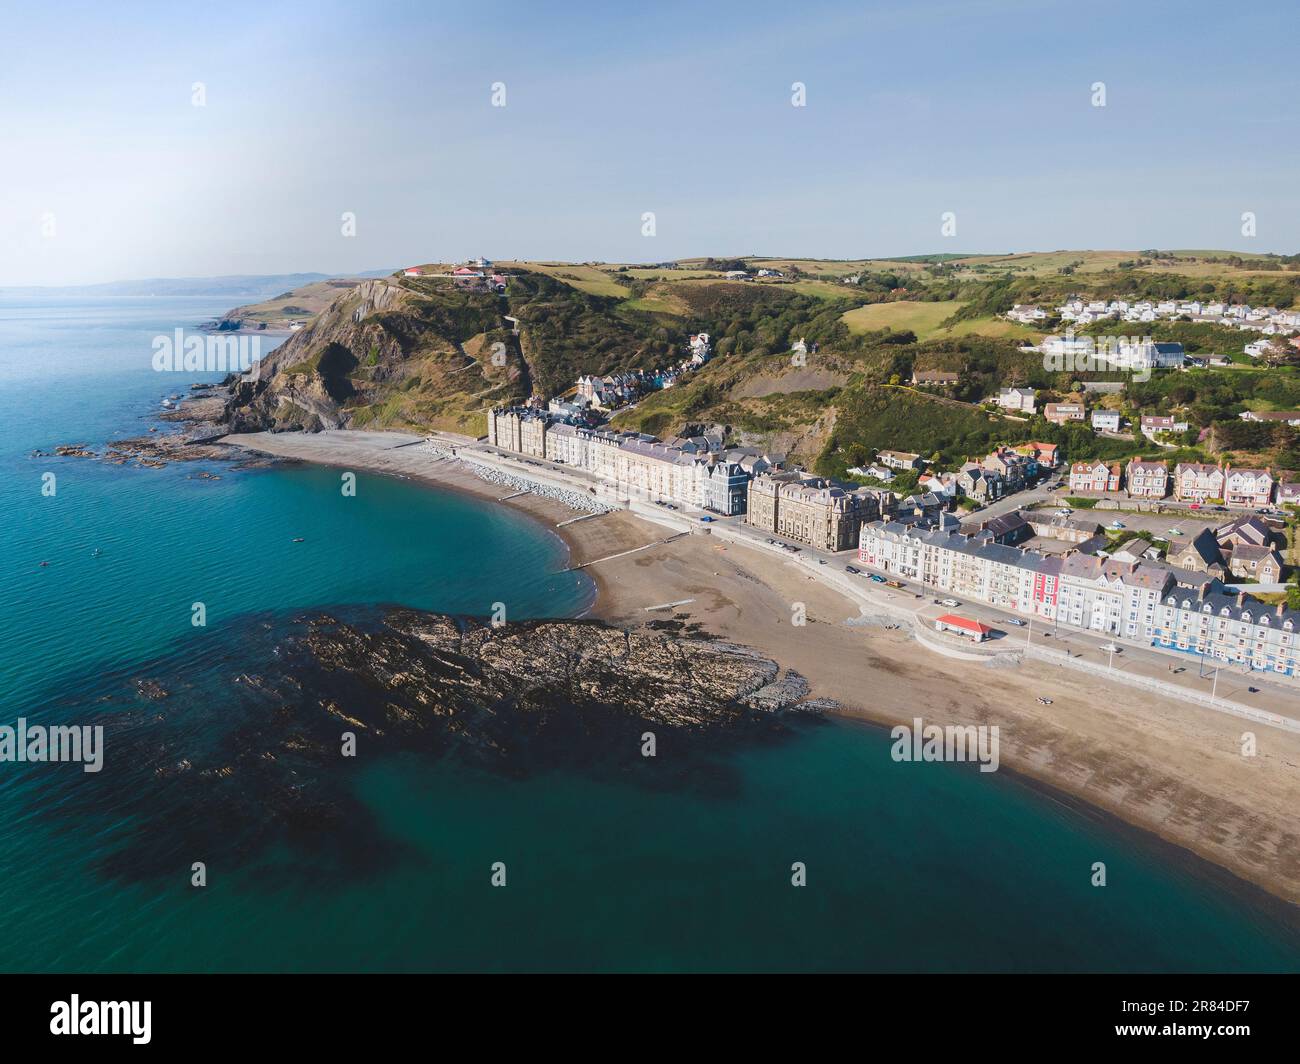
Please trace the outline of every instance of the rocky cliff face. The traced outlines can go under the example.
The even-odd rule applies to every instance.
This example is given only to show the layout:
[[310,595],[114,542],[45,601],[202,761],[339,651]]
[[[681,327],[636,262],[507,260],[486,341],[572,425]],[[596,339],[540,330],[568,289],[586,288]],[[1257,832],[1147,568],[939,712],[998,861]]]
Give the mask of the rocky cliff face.
[[[358,766],[398,753],[513,776],[560,769],[658,787],[720,787],[727,783],[717,755],[739,743],[780,739],[793,727],[790,713],[816,712],[802,679],[748,649],[680,632],[672,622],[628,632],[596,621],[537,621],[500,626],[403,609],[345,620],[321,613],[284,620],[253,618],[225,630],[228,646],[217,647],[198,667],[184,649],[138,673],[97,680],[105,737],[105,770],[89,788],[78,773],[43,774],[35,800],[81,830],[99,817],[123,842],[102,871],[125,880],[180,874],[198,856],[231,867],[288,847],[303,875],[320,866],[341,874],[363,874],[394,855],[351,788]],[[660,757],[647,759],[641,751],[647,731],[656,735]],[[344,753],[350,734],[356,756]]]
[[448,277],[392,277],[364,282],[344,292],[264,361],[258,379],[232,381],[224,421],[232,431],[382,427],[414,429],[446,428],[479,435],[486,431],[486,411],[494,405],[525,399],[536,391],[552,396],[569,388],[580,374],[665,366],[680,361],[686,332],[654,315],[625,307],[620,299],[589,294],[541,273],[511,268],[506,295],[457,287]]
[[367,281],[340,294],[325,310],[263,360],[257,377],[232,381],[223,419],[231,431],[339,428],[397,424],[413,427],[458,427],[490,404],[529,394],[529,381],[518,343],[504,323],[498,298],[487,293],[467,292],[431,282],[387,278]]

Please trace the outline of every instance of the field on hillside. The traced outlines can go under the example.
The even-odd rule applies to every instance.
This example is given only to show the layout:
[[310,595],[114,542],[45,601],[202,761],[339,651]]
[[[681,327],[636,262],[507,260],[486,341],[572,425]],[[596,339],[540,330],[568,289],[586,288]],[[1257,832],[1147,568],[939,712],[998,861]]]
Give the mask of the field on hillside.
[[860,334],[890,328],[896,331],[911,330],[920,341],[977,335],[989,337],[1037,341],[1043,334],[1019,324],[990,316],[966,320],[946,329],[939,325],[964,304],[957,300],[935,302],[901,301],[866,305],[847,312],[841,318],[852,332]]
[[527,269],[546,274],[575,288],[594,295],[626,299],[629,293],[627,288],[616,283],[611,273],[598,267],[557,263],[546,263],[503,262],[495,264],[499,269]]
[[896,331],[909,330],[915,333],[919,339],[927,339],[938,332],[940,323],[962,306],[962,302],[953,300],[936,302],[915,302],[905,301],[871,304],[846,312],[841,318],[853,333],[865,333],[890,328]]

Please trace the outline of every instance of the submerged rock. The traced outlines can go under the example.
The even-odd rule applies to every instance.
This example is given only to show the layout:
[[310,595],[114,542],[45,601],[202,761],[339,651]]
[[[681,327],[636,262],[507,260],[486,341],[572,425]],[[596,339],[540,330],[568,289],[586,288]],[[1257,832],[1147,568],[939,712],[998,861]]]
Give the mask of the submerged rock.
[[[79,772],[44,777],[61,794],[37,797],[72,831],[101,816],[122,842],[100,866],[111,877],[131,880],[176,875],[197,858],[242,866],[272,853],[293,852],[289,875],[361,875],[400,855],[351,788],[358,767],[388,753],[454,759],[463,767],[514,777],[561,769],[647,787],[733,793],[738,784],[721,755],[739,743],[780,740],[791,732],[791,715],[817,714],[825,704],[807,701],[808,684],[758,652],[672,627],[625,630],[597,621],[531,621],[495,627],[483,622],[398,608],[352,620],[317,612],[293,618],[248,620],[196,667],[187,649],[118,678],[113,705],[131,707],[103,715],[106,770],[87,783]],[[643,757],[645,733],[655,734],[658,756]]]

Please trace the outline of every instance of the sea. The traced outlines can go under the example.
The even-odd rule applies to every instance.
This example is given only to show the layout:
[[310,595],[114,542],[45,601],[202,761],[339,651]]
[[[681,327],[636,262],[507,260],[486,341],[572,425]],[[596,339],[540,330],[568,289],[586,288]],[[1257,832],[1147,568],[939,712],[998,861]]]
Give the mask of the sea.
[[[188,860],[123,875],[123,841],[143,824],[204,813],[169,808],[146,774],[128,788],[102,786],[116,769],[111,735],[101,775],[70,765],[0,765],[0,972],[664,971],[1114,972],[1300,971],[1300,934],[1292,911],[1182,851],[1010,775],[961,765],[894,763],[884,728],[831,719],[793,728],[783,741],[729,745],[711,769],[726,785],[645,787],[642,780],[560,766],[507,775],[459,762],[396,754],[360,760],[344,783],[363,814],[336,828],[384,841],[385,860],[334,870],[284,848],[267,875],[267,854],[205,860],[201,887]],[[153,339],[196,328],[229,308],[217,296],[140,299],[19,298],[0,303],[0,725],[116,712],[105,692],[158,672],[232,675],[263,648],[256,633],[301,610],[342,611],[393,604],[484,618],[505,602],[510,620],[577,617],[592,604],[591,581],[566,569],[566,547],[553,533],[505,506],[358,471],[355,495],[343,491],[342,470],[292,465],[245,469],[219,460],[152,467],[50,455],[56,446],[80,444],[100,455],[113,440],[170,430],[161,400],[221,375],[155,372]],[[225,723],[219,695],[190,721],[196,742]]]

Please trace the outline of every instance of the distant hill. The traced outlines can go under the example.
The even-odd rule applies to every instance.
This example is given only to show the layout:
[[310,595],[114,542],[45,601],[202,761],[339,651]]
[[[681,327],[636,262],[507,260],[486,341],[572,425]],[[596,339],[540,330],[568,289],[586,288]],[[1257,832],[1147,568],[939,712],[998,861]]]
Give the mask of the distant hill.
[[[113,297],[225,296],[234,299],[259,299],[329,279],[330,275],[318,273],[295,273],[270,275],[235,275],[188,278],[158,278],[118,281],[78,286],[32,286],[0,288],[0,297],[68,297],[72,296]],[[355,276],[361,277],[383,276],[392,271],[368,271]]]

